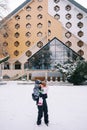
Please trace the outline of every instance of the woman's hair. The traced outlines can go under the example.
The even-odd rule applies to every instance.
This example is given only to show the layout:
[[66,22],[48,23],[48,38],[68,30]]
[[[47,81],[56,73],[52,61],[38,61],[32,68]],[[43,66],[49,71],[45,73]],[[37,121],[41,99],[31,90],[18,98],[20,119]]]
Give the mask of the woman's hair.
[[46,82],[44,81],[43,80],[41,84],[44,86],[46,86]]

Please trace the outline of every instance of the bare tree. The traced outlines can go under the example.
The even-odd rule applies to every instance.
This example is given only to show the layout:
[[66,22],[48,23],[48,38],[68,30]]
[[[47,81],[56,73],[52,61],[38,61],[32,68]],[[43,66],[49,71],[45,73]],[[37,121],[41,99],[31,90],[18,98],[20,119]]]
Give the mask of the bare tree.
[[6,16],[8,11],[7,12],[8,9],[8,5],[7,7],[8,3],[7,5],[7,0],[0,0],[0,20],[1,20]]
[[[7,0],[0,0],[0,36],[6,35],[8,30],[8,26],[5,22],[6,19],[5,18],[7,14],[8,10],[8,4]],[[0,40],[0,55],[2,55],[6,56],[5,49],[2,42],[1,37]]]

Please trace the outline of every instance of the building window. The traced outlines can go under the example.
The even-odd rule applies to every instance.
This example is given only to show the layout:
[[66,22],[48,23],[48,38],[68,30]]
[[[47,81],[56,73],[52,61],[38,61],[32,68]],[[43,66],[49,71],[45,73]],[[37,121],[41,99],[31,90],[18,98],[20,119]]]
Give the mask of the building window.
[[19,20],[20,18],[19,14],[18,16],[17,14],[15,17],[16,20]]
[[15,26],[16,29],[19,29],[20,27],[21,26],[17,23]]
[[48,21],[48,27],[52,26],[51,25],[51,21]]
[[42,19],[43,17],[40,13],[37,17],[38,19]]
[[43,44],[40,40],[37,44],[37,47],[41,48],[43,45]]
[[54,17],[57,21],[58,20],[60,19],[60,15],[56,14],[55,13]]
[[18,47],[19,46],[19,42],[17,40],[15,43],[14,41],[14,46]]
[[51,34],[51,30],[48,30],[48,36],[52,35]]
[[27,29],[30,29],[31,28],[31,24],[29,23],[27,23],[26,26]]
[[71,18],[71,13],[70,15],[69,13],[65,15],[65,18],[68,20],[72,19]]
[[68,23],[67,21],[66,26],[68,29],[72,27],[72,25],[69,21]]
[[68,41],[64,44],[67,45],[69,47],[73,46],[71,45],[73,44],[69,41]]
[[71,6],[69,5],[68,4],[65,8],[66,11],[70,11],[71,10]]
[[4,47],[7,47],[8,45],[7,41],[6,43],[5,41],[3,44]]
[[80,56],[83,56],[84,54],[83,50],[79,50],[78,53]]
[[30,46],[31,42],[30,41],[26,41],[25,45],[28,47]]
[[10,69],[10,65],[9,62],[4,62],[4,69],[6,70]]
[[70,38],[72,34],[70,32],[66,32],[65,35],[67,38]]
[[31,35],[30,31],[29,33],[28,31],[25,35],[27,36],[25,37],[30,37]]
[[37,7],[38,11],[42,11],[43,7],[41,6],[39,6]]
[[27,15],[26,18],[28,20],[32,19],[31,18],[31,15]]
[[18,56],[19,55],[19,51],[17,50],[15,50],[14,53],[15,56]]
[[17,39],[20,35],[17,31],[14,35]]
[[27,6],[26,9],[27,11],[31,11],[31,7],[29,6]]
[[37,26],[38,28],[42,28],[43,24],[42,26],[42,23],[38,23]]
[[29,49],[26,53],[26,56],[29,57],[33,54],[32,53]]
[[83,36],[83,32],[81,31],[79,31],[78,34],[79,37],[82,37]]
[[83,40],[82,42],[81,40],[77,42],[77,46],[82,47],[84,45]]
[[[72,50],[64,44],[62,44],[62,42],[55,38],[48,43],[50,44],[48,44],[43,47],[36,53],[30,58],[29,59],[28,58],[29,68],[38,69],[50,69],[55,67],[55,63],[57,64],[61,63],[61,65],[64,65],[65,63],[70,61],[75,62],[77,58],[79,55]],[[37,62],[38,59],[40,62]]]
[[57,13],[60,9],[60,8],[57,4],[54,8],[54,9]]
[[7,37],[9,36],[7,32],[3,34],[4,39],[5,38],[9,38]]
[[80,22],[76,25],[80,28],[84,27],[83,26],[83,23],[81,22]]
[[21,69],[21,63],[18,61],[16,61],[14,65],[15,65],[15,69]]
[[77,17],[80,21],[83,17],[83,14],[79,13],[78,12]]
[[55,2],[56,4],[61,0],[54,0],[54,4]]
[[37,35],[38,37],[42,37],[42,32],[38,32]]

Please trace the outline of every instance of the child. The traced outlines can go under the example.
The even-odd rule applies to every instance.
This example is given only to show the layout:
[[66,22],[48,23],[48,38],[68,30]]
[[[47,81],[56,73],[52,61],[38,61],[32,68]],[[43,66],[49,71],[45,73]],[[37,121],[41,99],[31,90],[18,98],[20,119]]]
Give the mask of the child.
[[46,82],[42,82],[40,85],[39,90],[39,98],[37,102],[38,111],[37,124],[38,125],[42,124],[41,123],[41,120],[44,114],[44,123],[48,126],[49,121],[48,120],[48,108],[46,100],[47,96],[47,91],[48,89],[46,85]]

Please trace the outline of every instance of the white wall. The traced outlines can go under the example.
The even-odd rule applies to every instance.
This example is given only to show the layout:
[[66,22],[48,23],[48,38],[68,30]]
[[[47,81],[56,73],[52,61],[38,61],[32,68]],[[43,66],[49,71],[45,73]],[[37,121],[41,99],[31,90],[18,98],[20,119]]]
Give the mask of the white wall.
[[[53,0],[48,0],[48,12],[51,16],[55,17],[53,16],[58,13],[60,15],[60,19],[59,20],[63,25],[66,29],[72,33],[81,40],[85,42],[86,44],[87,42],[87,14],[80,9],[78,8],[74,5],[68,1],[66,0],[59,0],[61,1],[56,4],[55,4]],[[69,29],[67,29],[65,25],[67,22],[71,22],[72,23],[72,27]],[[79,13],[82,13],[83,15],[83,20],[82,18],[81,20],[77,19],[76,15]],[[77,34],[79,30],[80,32],[80,30],[84,32],[84,37],[83,35],[80,39]],[[67,13],[70,13],[72,16],[73,17],[69,20],[66,19],[65,16]],[[77,23],[79,22],[82,22],[84,25],[82,29],[81,27],[81,29],[77,27]],[[73,8],[69,11],[66,11],[65,8],[66,4],[67,6],[68,4],[72,6],[70,7]],[[54,11],[54,6],[57,5],[60,7],[60,10],[57,12]]]

